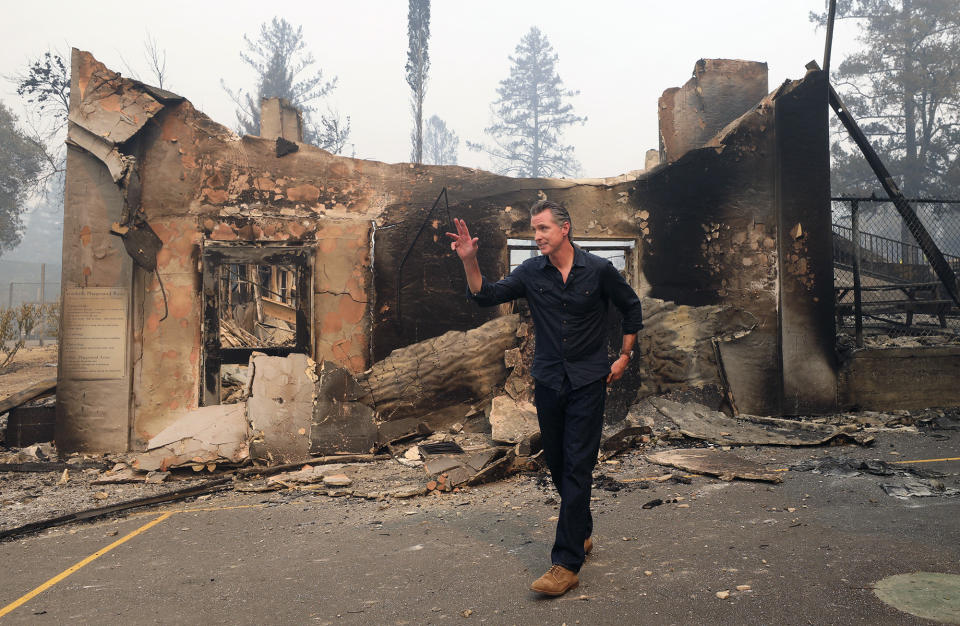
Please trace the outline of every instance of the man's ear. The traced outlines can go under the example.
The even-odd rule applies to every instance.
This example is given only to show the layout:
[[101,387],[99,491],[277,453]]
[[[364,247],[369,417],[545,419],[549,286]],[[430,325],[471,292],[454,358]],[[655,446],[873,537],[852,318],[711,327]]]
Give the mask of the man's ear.
[[569,239],[570,223],[565,221],[561,228],[562,233],[562,237],[563,236]]

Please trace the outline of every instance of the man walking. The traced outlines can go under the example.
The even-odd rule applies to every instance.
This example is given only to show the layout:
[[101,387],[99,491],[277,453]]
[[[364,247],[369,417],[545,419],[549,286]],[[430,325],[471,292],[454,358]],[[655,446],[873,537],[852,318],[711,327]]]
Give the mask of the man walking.
[[[593,255],[572,244],[570,214],[559,204],[545,200],[531,206],[531,226],[541,255],[527,260],[505,278],[493,284],[483,278],[477,261],[478,239],[471,236],[464,220],[454,219],[458,233],[448,233],[452,247],[463,263],[471,297],[482,306],[492,306],[523,297],[528,301],[535,328],[536,348],[532,372],[535,383],[535,401],[545,457],[561,501],[555,540],[551,553],[552,567],[531,585],[531,590],[556,597],[579,585],[578,573],[592,546],[593,521],[590,511],[591,474],[597,460],[602,428],[606,385],[621,378],[633,354],[637,331],[643,327],[640,300],[609,260]],[[623,315],[623,339],[619,357],[610,365],[607,353],[606,326],[608,302],[613,302]]]

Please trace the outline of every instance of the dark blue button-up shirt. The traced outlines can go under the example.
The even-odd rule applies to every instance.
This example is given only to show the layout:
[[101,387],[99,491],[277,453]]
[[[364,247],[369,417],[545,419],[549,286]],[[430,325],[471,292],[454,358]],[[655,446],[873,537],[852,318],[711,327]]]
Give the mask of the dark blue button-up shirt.
[[612,301],[623,314],[622,330],[624,334],[633,334],[642,328],[641,301],[609,260],[589,253],[575,246],[573,266],[565,284],[558,269],[543,255],[526,260],[505,278],[495,283],[483,279],[481,290],[470,296],[482,306],[492,306],[523,297],[527,299],[535,327],[536,347],[532,375],[540,383],[556,391],[561,391],[564,375],[569,378],[572,388],[576,389],[606,377],[611,370],[607,350],[607,332],[606,325],[608,302]]

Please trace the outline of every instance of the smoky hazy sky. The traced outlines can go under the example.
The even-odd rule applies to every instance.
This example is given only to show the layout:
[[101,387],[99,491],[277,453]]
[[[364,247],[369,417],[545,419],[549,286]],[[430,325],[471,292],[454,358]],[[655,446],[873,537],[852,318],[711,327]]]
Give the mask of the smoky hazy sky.
[[[786,79],[803,77],[805,62],[822,59],[825,34],[808,20],[809,11],[825,11],[825,0],[782,0],[763,2],[742,0],[604,1],[481,0],[477,2],[434,1],[431,6],[430,70],[424,117],[437,114],[461,137],[459,164],[487,169],[491,166],[485,155],[466,149],[466,140],[483,141],[498,82],[509,75],[509,57],[530,26],[539,26],[559,54],[559,73],[567,87],[581,91],[572,101],[576,113],[589,118],[585,125],[569,128],[563,138],[574,147],[586,177],[610,176],[643,167],[645,150],[657,147],[657,100],[665,88],[684,84],[699,58],[733,58],[768,62],[770,90]],[[357,157],[392,162],[410,160],[409,90],[404,75],[407,46],[407,1],[399,0],[251,2],[246,0],[140,3],[94,0],[4,3],[0,76],[22,71],[28,61],[49,49],[69,54],[70,46],[89,51],[110,68],[130,76],[130,69],[150,83],[142,45],[148,31],[166,52],[169,86],[215,120],[234,128],[234,105],[220,85],[222,79],[232,87],[254,88],[254,73],[238,58],[244,32],[255,36],[260,24],[276,15],[303,27],[304,39],[326,76],[338,76],[338,85],[327,103],[352,119],[351,143]],[[855,24],[839,21],[835,34],[835,60],[856,47]],[[0,84],[0,98],[18,113],[22,108],[10,82]]]

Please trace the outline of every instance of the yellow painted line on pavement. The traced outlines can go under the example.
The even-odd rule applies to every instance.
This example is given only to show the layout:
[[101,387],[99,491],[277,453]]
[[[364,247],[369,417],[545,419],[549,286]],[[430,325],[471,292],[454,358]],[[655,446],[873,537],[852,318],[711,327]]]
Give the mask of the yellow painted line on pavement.
[[[167,511],[172,514],[195,512],[208,512],[226,510],[257,508],[262,508],[268,506],[265,504],[254,504],[252,505],[237,505],[233,506],[186,508]],[[153,514],[157,511],[145,511],[143,512],[133,513],[129,514],[129,517],[143,516]]]
[[175,513],[187,513],[197,511],[202,511],[209,512],[214,511],[229,510],[255,508],[263,508],[267,506],[266,504],[255,504],[253,505],[240,505],[216,507],[192,508],[186,508],[173,511]]
[[907,464],[920,463],[937,462],[956,461],[960,461],[960,457],[951,457],[949,458],[925,459],[918,460],[914,460],[898,461],[891,462],[891,464]]
[[84,559],[42,584],[13,602],[0,609],[0,617],[4,616],[82,568],[103,555],[172,516],[174,512],[168,512],[161,515]]

